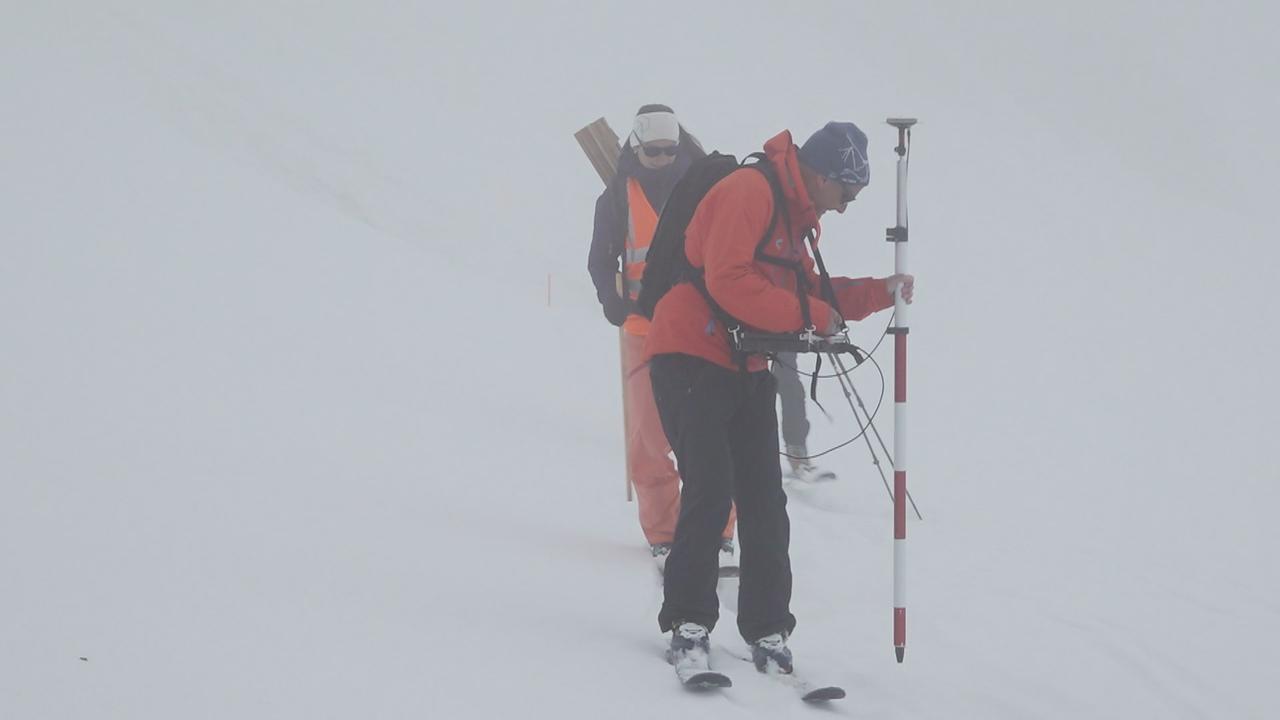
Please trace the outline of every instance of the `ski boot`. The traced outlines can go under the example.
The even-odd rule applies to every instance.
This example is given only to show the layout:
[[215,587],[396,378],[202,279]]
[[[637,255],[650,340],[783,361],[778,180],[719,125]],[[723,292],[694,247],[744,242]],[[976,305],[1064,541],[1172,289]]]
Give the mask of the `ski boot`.
[[836,476],[833,472],[820,468],[807,459],[808,451],[804,446],[788,445],[786,449],[787,459],[789,467],[784,476],[797,481],[815,483],[835,480]]
[[787,637],[786,633],[773,633],[757,640],[751,644],[752,661],[759,672],[766,673],[770,671],[768,666],[771,660],[781,674],[789,674],[793,672],[793,662],[792,655],[786,644]]
[[709,631],[707,627],[693,622],[678,622],[673,624],[671,643],[666,655],[669,663],[674,666],[678,678],[685,687],[694,690],[704,690],[714,688],[731,686],[733,682],[726,676],[711,670],[709,660],[710,656]]
[[723,538],[718,555],[719,563],[719,573],[720,577],[737,577],[740,573],[739,563],[736,557],[734,542],[732,538]]
[[672,544],[668,542],[666,543],[655,543],[650,546],[651,553],[660,574],[664,573],[665,569],[665,564],[672,548]]

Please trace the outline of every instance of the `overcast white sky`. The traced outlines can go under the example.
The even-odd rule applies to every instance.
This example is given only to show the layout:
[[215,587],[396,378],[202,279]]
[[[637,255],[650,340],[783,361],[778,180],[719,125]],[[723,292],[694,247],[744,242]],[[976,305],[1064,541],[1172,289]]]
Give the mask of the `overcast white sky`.
[[[602,114],[621,134],[641,103],[667,102],[707,147],[743,155],[786,127],[800,140],[830,119],[855,121],[870,135],[874,182],[848,213],[824,223],[825,256],[834,273],[886,275],[893,267],[882,229],[893,221],[892,115],[916,115],[911,174],[912,268],[920,280],[912,323],[913,490],[930,520],[913,531],[913,595],[923,609],[906,674],[888,665],[883,491],[862,455],[832,456],[849,488],[810,507],[797,500],[798,600],[815,630],[802,648],[853,680],[869,716],[933,717],[947,708],[1002,717],[1266,716],[1266,680],[1280,670],[1273,648],[1244,639],[1280,633],[1274,572],[1278,405],[1273,191],[1280,154],[1275,10],[1262,3],[765,2],[322,3],[0,2],[0,541],[0,717],[399,717],[442,706],[458,717],[571,698],[567,713],[586,718],[606,700],[651,716],[688,700],[656,691],[647,577],[631,507],[619,502],[615,338],[600,318],[584,268],[598,183],[571,133]],[[577,697],[549,669],[530,670],[508,646],[554,648],[573,621],[593,629],[589,651],[622,674]],[[475,680],[423,649],[427,635],[449,644],[481,637],[457,662],[492,665],[519,680],[511,698],[477,708]],[[592,602],[567,610],[563,593],[594,577]],[[519,592],[481,570],[512,562]],[[818,426],[814,442],[845,440],[841,427]],[[766,689],[741,690],[773,711]]]

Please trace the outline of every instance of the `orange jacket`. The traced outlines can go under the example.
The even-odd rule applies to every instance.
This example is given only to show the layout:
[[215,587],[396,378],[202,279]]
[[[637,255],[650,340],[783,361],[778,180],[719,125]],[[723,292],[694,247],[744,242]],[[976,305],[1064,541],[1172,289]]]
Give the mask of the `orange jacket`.
[[[715,185],[699,204],[686,232],[685,253],[692,266],[703,269],[707,290],[726,313],[751,327],[768,332],[800,331],[804,324],[792,270],[755,260],[756,247],[768,227],[774,211],[774,196],[767,180],[758,170],[745,168],[734,172]],[[819,219],[801,179],[796,149],[789,131],[783,131],[765,144],[764,151],[780,178],[788,212],[779,212],[773,240],[765,245],[766,254],[802,263],[808,276],[810,311],[813,324],[820,331],[830,326],[832,308],[816,295],[821,285],[803,237],[811,230],[820,237]],[[676,352],[699,357],[736,371],[725,328],[717,320],[696,287],[686,282],[673,287],[656,306],[646,343],[647,356]],[[848,320],[859,320],[894,304],[883,278],[831,278],[841,316]],[[768,366],[762,355],[748,357],[748,370],[763,370]],[[791,227],[783,227],[788,216]]]

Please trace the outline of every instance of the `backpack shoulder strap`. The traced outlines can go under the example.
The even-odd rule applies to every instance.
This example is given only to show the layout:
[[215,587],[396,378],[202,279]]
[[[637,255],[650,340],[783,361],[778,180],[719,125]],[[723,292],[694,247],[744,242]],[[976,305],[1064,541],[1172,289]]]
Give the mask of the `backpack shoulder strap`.
[[773,211],[768,225],[764,234],[758,243],[755,252],[757,259],[763,259],[767,262],[787,262],[774,258],[765,259],[763,248],[769,242],[778,222],[779,212],[784,220],[784,227],[789,227],[790,223],[789,213],[786,203],[781,183],[772,164],[763,152],[756,152],[745,157],[740,165],[752,168],[760,172],[765,178],[769,185],[773,195]]
[[781,182],[773,165],[764,153],[759,152],[749,155],[746,159],[756,160],[749,166],[761,172],[769,183],[774,199],[774,211],[765,234],[757,244],[755,255],[756,260],[783,267],[793,272],[796,277],[796,293],[805,329],[813,327],[808,290],[808,280],[802,263],[785,260],[767,254],[764,249],[772,237],[780,212],[784,220],[784,230],[789,232],[790,228],[789,212]]

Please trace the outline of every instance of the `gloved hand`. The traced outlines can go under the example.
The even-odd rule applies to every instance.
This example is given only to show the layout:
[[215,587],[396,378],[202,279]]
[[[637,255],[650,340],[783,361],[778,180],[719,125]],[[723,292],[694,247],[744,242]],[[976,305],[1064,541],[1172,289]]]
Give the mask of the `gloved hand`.
[[602,306],[605,317],[612,325],[619,327],[623,324],[628,316],[631,312],[631,302],[627,299],[612,293],[602,301]]

